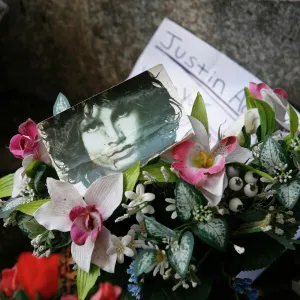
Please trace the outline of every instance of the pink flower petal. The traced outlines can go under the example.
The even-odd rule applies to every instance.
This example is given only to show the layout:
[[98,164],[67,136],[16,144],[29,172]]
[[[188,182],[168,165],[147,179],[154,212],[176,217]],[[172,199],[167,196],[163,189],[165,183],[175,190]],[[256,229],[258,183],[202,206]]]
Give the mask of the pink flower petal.
[[75,244],[80,246],[84,245],[88,237],[91,235],[89,231],[87,231],[85,224],[85,219],[89,216],[82,215],[78,217],[77,217],[73,223],[70,232],[72,240]]
[[198,146],[193,142],[191,141],[184,141],[173,148],[173,158],[178,161],[184,162],[188,156],[190,151],[196,147]]
[[123,190],[123,175],[120,173],[109,175],[110,176],[103,177],[93,182],[86,192],[85,196],[85,200],[87,204],[91,205],[95,205],[100,212],[104,221],[108,219],[120,204],[122,200]]
[[21,145],[25,143],[24,139],[21,134],[16,134],[18,135],[13,136],[10,141],[9,149],[13,155],[17,158],[22,159],[23,157],[24,151]]
[[87,212],[86,208],[81,206],[79,206],[72,208],[72,209],[69,214],[69,217],[72,222],[79,216]]
[[72,257],[79,267],[80,268],[86,272],[89,272],[90,266],[91,261],[95,245],[95,243],[91,238],[89,235],[84,245],[80,246],[77,245],[73,242],[71,246],[71,251]]
[[35,122],[30,119],[27,120],[27,121],[21,124],[20,123],[19,129],[19,133],[25,136],[28,136],[30,139],[35,140],[37,139],[38,135],[37,126]]
[[274,93],[280,96],[286,100],[287,100],[287,93],[284,89],[278,88],[276,88],[272,91],[274,91]]
[[211,151],[211,152],[214,156],[219,155],[226,156],[233,151],[238,143],[238,140],[236,136],[230,136],[221,140]]
[[99,234],[95,244],[95,248],[92,257],[92,263],[98,266],[105,271],[110,273],[114,273],[115,266],[117,257],[117,254],[108,255],[106,252],[110,247],[113,247],[113,244],[111,240],[111,234],[109,230],[105,227],[103,226],[101,231]]
[[204,169],[205,170],[205,174],[215,174],[223,170],[225,166],[225,158],[221,155],[217,155],[214,160],[214,163],[212,167]]
[[256,84],[252,82],[250,82],[249,85],[249,90],[252,95],[256,98],[258,99],[262,99],[262,97],[261,92],[260,94],[261,89],[270,89],[270,87],[264,83]]

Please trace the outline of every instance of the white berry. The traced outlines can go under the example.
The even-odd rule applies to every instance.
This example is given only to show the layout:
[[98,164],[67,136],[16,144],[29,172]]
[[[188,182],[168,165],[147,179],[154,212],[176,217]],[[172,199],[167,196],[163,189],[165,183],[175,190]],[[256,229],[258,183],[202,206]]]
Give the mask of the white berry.
[[243,180],[239,177],[232,177],[229,182],[229,186],[231,190],[236,191],[238,191],[242,189],[243,187]]
[[244,188],[244,192],[246,196],[251,197],[252,197],[256,196],[258,192],[258,188],[256,184],[254,183],[248,183]]
[[252,171],[248,171],[248,173],[247,171],[244,177],[245,182],[248,183],[256,183],[258,179],[258,176],[254,173]]
[[238,198],[234,198],[230,200],[229,203],[229,209],[234,212],[238,212],[243,208],[243,204],[241,200]]
[[226,169],[227,176],[230,177],[230,178],[239,176],[240,172],[238,168],[233,166],[228,166]]

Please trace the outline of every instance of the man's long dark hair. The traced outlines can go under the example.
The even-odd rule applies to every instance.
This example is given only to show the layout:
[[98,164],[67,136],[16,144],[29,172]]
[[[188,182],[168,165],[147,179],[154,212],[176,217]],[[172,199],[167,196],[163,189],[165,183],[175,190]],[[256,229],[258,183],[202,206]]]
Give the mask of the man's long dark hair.
[[112,107],[117,106],[125,111],[129,111],[134,108],[138,110],[144,127],[149,128],[154,125],[161,124],[161,129],[165,133],[160,135],[160,139],[172,137],[175,142],[176,133],[182,113],[180,104],[175,99],[171,97],[168,91],[158,79],[151,73],[147,71],[125,82],[124,83],[107,90],[88,99],[74,106],[66,111],[39,124],[39,130],[46,146],[56,166],[60,169],[61,173],[66,175],[63,179],[73,183],[80,181],[83,174],[87,174],[92,168],[90,159],[84,147],[79,127],[83,119],[91,115],[94,106],[103,106]]

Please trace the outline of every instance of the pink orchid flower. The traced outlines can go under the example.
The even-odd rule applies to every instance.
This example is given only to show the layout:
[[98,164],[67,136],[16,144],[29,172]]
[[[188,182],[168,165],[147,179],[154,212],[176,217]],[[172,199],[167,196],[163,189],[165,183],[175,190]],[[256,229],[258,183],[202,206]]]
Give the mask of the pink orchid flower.
[[52,200],[41,206],[34,214],[35,219],[42,225],[49,230],[58,230],[64,232],[70,231],[72,240],[71,251],[74,260],[80,268],[88,273],[91,263],[95,264],[105,271],[113,273],[116,264],[117,254],[107,255],[106,251],[113,245],[111,241],[111,233],[103,224],[113,213],[120,204],[122,200],[123,186],[123,177],[121,173],[112,175],[101,178],[95,181],[86,191],[84,197],[81,196],[72,184],[67,183],[50,178],[47,178],[47,185],[49,194]]
[[268,103],[275,112],[276,116],[276,121],[284,128],[288,130],[290,130],[290,128],[287,115],[287,105],[288,107],[287,95],[286,91],[280,88],[276,88],[273,90],[267,85],[264,83],[256,84],[252,82],[250,82],[249,86],[249,90],[252,95],[258,99],[262,100]]
[[173,157],[176,161],[171,166],[178,172],[180,177],[185,181],[197,187],[207,198],[209,205],[214,206],[220,202],[224,189],[227,184],[227,179],[225,173],[225,157],[229,154],[236,148],[238,141],[236,136],[230,136],[223,139],[214,147],[210,150],[209,142],[209,138],[205,128],[201,122],[190,116],[190,120],[195,133],[193,140],[183,142],[173,148]]
[[51,161],[44,145],[42,141],[40,140],[39,135],[37,128],[37,124],[29,118],[28,120],[20,125],[18,129],[19,133],[11,138],[9,148],[11,152],[16,158],[23,159],[23,165],[25,168],[34,160],[42,160],[47,164],[51,164]]

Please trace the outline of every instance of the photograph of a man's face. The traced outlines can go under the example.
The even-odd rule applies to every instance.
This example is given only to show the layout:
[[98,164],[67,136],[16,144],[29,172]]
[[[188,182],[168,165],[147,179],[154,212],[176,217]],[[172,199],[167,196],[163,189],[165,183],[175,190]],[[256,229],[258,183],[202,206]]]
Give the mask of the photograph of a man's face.
[[159,65],[114,87],[92,97],[53,117],[38,124],[38,129],[54,165],[61,180],[73,183],[81,183],[87,187],[96,179],[116,172],[123,172],[138,161],[143,165],[172,146],[186,137],[191,133],[191,127],[180,105],[176,99],[176,90],[162,65]]

